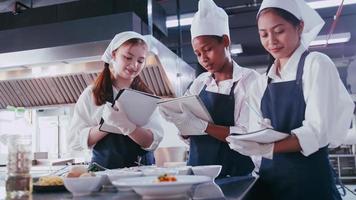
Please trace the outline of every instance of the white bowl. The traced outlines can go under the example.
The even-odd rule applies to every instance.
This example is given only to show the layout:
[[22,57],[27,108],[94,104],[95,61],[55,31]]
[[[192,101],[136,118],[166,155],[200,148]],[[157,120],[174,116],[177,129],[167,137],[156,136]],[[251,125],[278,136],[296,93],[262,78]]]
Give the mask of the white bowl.
[[82,196],[91,194],[92,192],[96,192],[100,190],[105,180],[105,176],[96,176],[94,177],[78,177],[64,178],[64,185],[68,191],[70,191],[73,195],[74,196]]
[[111,183],[114,181],[115,181],[122,178],[135,177],[142,176],[143,174],[142,172],[136,171],[132,171],[121,169],[115,169],[113,170],[108,170],[97,172],[95,172],[95,174],[100,175],[106,175],[109,179]]
[[204,165],[202,166],[196,166],[192,167],[193,174],[195,175],[199,175],[211,177],[213,179],[214,179],[219,175],[222,168],[222,166],[220,165]]

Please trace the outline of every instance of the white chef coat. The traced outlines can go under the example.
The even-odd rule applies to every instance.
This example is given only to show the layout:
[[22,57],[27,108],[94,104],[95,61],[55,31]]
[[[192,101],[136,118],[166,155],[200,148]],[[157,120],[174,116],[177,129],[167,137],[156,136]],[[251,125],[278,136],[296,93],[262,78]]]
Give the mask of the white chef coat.
[[[326,145],[330,147],[337,147],[342,143],[346,135],[352,119],[354,107],[353,101],[348,93],[341,80],[334,64],[330,58],[324,54],[317,52],[312,52],[306,57],[302,79],[302,84],[305,103],[306,103],[305,118],[301,126],[291,131],[298,139],[302,149],[301,153],[306,156],[310,155]],[[262,98],[267,86],[267,80],[269,76],[274,83],[295,80],[299,60],[305,49],[304,45],[300,45],[292,55],[280,72],[280,77],[276,73],[276,66],[273,64],[268,74],[260,77],[252,86],[248,94],[248,101],[251,106],[262,115],[260,110]],[[257,122],[260,121],[260,117],[250,109],[249,131],[257,130],[261,128]]]
[[[81,151],[92,148],[88,146],[88,139],[90,128],[97,126],[100,122],[103,113],[104,105],[98,106],[95,104],[92,89],[93,85],[89,85],[83,92],[80,96],[75,106],[74,111],[73,117],[71,121],[68,138],[68,146],[71,151]],[[152,151],[156,149],[163,138],[163,129],[159,122],[159,113],[157,109],[156,109],[151,117],[149,121],[146,125],[142,127],[150,130],[153,134],[153,141],[149,148],[142,148],[148,151]],[[113,86],[114,96],[118,93],[118,90]]]
[[235,126],[230,126],[230,133],[242,133],[247,131],[248,121],[248,110],[244,111],[246,109],[243,103],[246,94],[252,82],[256,80],[261,75],[254,70],[246,68],[241,67],[235,62],[233,62],[233,70],[232,79],[224,80],[217,83],[210,72],[205,72],[199,75],[193,82],[190,88],[186,91],[185,95],[199,95],[204,86],[207,85],[206,90],[207,91],[216,93],[229,95],[234,82],[238,82],[237,83],[234,90],[235,106],[234,115]]

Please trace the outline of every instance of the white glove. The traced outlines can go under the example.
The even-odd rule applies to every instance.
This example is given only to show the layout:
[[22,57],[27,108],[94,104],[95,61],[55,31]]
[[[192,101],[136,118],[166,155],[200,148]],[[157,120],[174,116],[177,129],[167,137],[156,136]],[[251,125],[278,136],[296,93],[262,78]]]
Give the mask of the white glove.
[[265,158],[272,159],[273,159],[273,157],[274,143],[263,144],[255,142],[233,139],[231,137],[227,137],[226,140],[229,144],[230,148],[238,152],[243,155],[248,156],[261,156]]
[[271,124],[271,120],[267,118],[263,118],[262,120],[257,123],[261,126],[262,129],[267,128],[273,129],[273,126]]
[[136,128],[136,125],[130,121],[127,117],[126,113],[124,111],[121,107],[119,102],[117,101],[116,100],[114,107],[111,107],[111,103],[107,102],[104,106],[102,117],[107,125],[112,126],[118,128],[123,135],[128,135],[133,132]]
[[167,121],[173,123],[173,116],[172,118],[171,113],[174,112],[162,106],[159,106],[159,112],[162,117]]
[[205,121],[198,118],[188,109],[183,105],[181,105],[181,112],[174,112],[162,107],[159,109],[162,116],[168,121],[174,123],[180,132],[180,135],[184,136],[187,135],[207,135],[205,131],[209,123]]

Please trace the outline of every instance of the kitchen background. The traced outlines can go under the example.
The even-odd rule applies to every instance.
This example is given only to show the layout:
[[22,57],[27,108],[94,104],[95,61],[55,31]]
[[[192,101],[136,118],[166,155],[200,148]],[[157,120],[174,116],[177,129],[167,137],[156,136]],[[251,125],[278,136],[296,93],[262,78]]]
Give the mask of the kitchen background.
[[[66,135],[73,111],[74,104],[84,88],[93,81],[102,68],[100,57],[112,37],[118,32],[132,30],[146,34],[151,43],[151,54],[142,77],[149,86],[159,95],[163,97],[181,96],[195,76],[202,71],[191,48],[189,25],[192,15],[197,9],[198,1],[194,0],[62,0],[0,0],[0,138],[17,130],[30,130],[33,135],[32,148],[34,152],[47,152],[50,159],[77,157],[79,154],[71,154],[66,145]],[[311,50],[322,51],[332,58],[347,89],[356,101],[356,0],[345,0],[343,7],[340,0],[308,0],[327,22]],[[268,60],[267,55],[260,44],[255,19],[261,0],[215,0],[229,15],[233,57],[238,64],[264,72]],[[356,122],[349,131],[349,137],[341,148],[334,150],[331,159],[340,177],[344,180],[356,181],[355,155],[356,133]],[[165,131],[165,137],[159,148],[188,146],[177,137],[177,129],[171,124],[162,120]],[[25,119],[16,121],[16,128],[13,124],[16,119],[14,112],[6,110],[7,105],[26,108]],[[5,163],[7,147],[0,142],[0,162]],[[179,27],[177,18],[182,19]],[[325,38],[329,38],[328,44],[325,44]],[[152,7],[151,13],[147,8]]]

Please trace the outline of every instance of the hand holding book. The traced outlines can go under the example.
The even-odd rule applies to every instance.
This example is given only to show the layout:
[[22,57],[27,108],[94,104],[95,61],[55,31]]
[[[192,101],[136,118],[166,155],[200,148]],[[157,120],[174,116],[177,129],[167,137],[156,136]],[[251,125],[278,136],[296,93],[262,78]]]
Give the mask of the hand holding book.
[[[129,89],[124,89],[119,91],[117,95],[114,99],[114,104],[108,103],[105,108],[102,119],[100,123],[101,125],[99,130],[106,132],[115,133],[119,133],[119,134],[132,132],[136,126],[142,127],[147,124],[150,118],[157,106],[157,103],[160,99],[160,97],[150,94],[135,90]],[[106,108],[106,114],[104,113]],[[127,125],[126,127],[122,127],[125,125]],[[119,126],[122,126],[121,130]],[[115,112],[113,111],[118,108]],[[107,114],[109,116],[104,116]],[[122,123],[120,122],[122,119]]]
[[232,136],[230,136],[226,139],[229,143],[230,148],[238,152],[243,155],[248,156],[261,156],[269,159],[273,159],[273,157],[274,143],[271,143],[263,144],[251,141],[239,140],[235,140],[230,137]]
[[175,125],[178,129],[181,135],[185,136],[190,135],[206,135],[205,131],[207,127],[208,123],[209,122],[203,121],[205,120],[200,119],[191,112],[185,105],[181,104],[179,106],[181,111],[179,112],[175,112],[168,109],[164,107],[160,107],[160,112],[163,117],[164,118],[168,121],[174,123]]
[[129,120],[120,103],[116,101],[114,106],[111,105],[111,103],[106,103],[103,112],[102,118],[107,125],[113,127],[115,127],[120,131],[118,132],[115,131],[115,133],[120,133],[124,135],[128,135],[133,132],[136,128],[136,125]]

